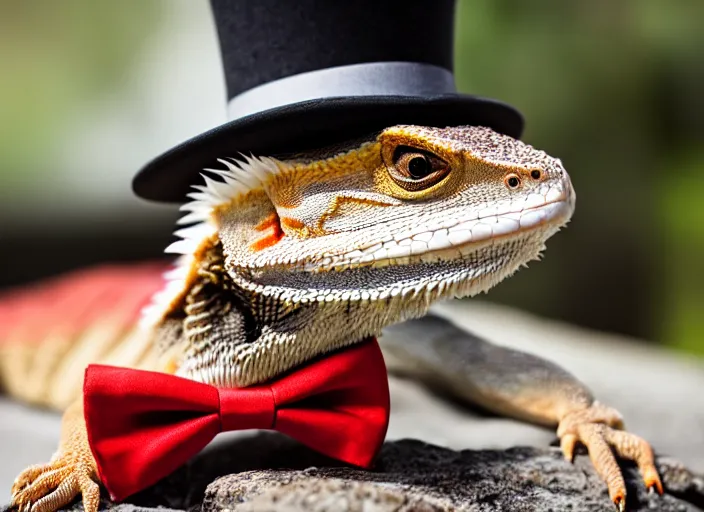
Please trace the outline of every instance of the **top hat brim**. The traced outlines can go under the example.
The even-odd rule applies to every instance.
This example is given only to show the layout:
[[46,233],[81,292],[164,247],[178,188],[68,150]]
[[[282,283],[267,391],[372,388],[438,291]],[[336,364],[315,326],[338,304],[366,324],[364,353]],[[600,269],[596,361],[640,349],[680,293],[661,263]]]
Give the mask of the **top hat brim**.
[[466,125],[484,126],[515,138],[520,137],[523,127],[523,118],[517,110],[501,102],[476,96],[457,94],[444,94],[435,96],[368,96],[334,97],[310,100],[269,109],[228,122],[188,140],[162,154],[143,167],[133,180],[133,191],[142,198],[162,202],[183,202],[204,168],[213,167],[217,158],[235,157],[240,153],[274,157],[322,148],[378,132],[389,126],[403,124],[442,127]]

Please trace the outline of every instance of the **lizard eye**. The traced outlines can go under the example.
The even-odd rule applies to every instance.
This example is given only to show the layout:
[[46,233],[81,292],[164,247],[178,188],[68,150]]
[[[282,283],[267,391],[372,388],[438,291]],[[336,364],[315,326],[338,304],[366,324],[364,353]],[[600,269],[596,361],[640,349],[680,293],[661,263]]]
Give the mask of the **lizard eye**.
[[449,168],[448,164],[439,158],[431,154],[408,147],[399,146],[395,151],[393,165],[389,168],[389,173],[394,182],[406,190],[411,191],[419,191],[428,188],[442,180],[449,172]]

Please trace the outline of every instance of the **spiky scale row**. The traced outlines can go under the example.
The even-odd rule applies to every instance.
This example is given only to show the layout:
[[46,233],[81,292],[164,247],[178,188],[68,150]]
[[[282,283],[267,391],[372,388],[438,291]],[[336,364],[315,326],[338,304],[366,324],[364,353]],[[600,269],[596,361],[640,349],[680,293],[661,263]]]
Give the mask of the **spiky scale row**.
[[[211,214],[217,207],[227,204],[253,190],[262,188],[271,175],[280,171],[279,162],[272,158],[241,155],[242,161],[232,158],[216,160],[224,165],[226,169],[214,169],[206,168],[201,175],[205,184],[192,186],[196,190],[186,195],[192,200],[180,207],[180,211],[189,212],[177,221],[178,226],[189,225],[189,227],[177,229],[174,233],[179,239],[171,244],[165,249],[165,253],[181,255],[173,268],[164,274],[165,284],[164,288],[154,296],[151,304],[143,310],[142,325],[157,325],[169,310],[173,301],[183,293],[186,278],[194,262],[194,255],[201,243],[214,235],[218,231]],[[209,175],[217,176],[220,180],[214,178]]]

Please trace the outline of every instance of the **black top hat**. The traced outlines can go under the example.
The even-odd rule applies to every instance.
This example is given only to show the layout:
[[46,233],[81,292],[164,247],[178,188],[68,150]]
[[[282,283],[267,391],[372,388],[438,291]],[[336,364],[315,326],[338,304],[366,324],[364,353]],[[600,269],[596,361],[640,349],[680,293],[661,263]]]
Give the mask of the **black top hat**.
[[457,125],[482,125],[514,137],[520,136],[524,124],[521,115],[510,106],[493,100],[457,93],[452,72],[455,0],[210,0],[219,36],[228,95],[228,122],[178,145],[147,164],[135,177],[132,187],[138,196],[159,201],[182,201],[202,169],[221,157],[234,156],[239,152],[275,156],[324,147],[369,134],[395,124],[412,124],[443,127]]

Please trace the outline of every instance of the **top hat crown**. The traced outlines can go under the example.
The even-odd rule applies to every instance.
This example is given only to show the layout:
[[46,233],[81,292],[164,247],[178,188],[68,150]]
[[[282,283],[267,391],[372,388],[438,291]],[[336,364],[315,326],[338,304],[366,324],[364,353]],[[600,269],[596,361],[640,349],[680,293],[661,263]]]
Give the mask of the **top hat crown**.
[[146,199],[174,202],[182,201],[202,170],[218,158],[245,153],[273,156],[304,152],[372,134],[394,124],[411,124],[441,127],[463,125],[481,125],[514,137],[520,136],[524,124],[520,113],[504,103],[457,92],[453,72],[453,38],[455,0],[356,0],[350,3],[327,0],[210,0],[219,38],[228,96],[228,122],[182,143],[148,163],[135,177],[133,187],[136,194]]

